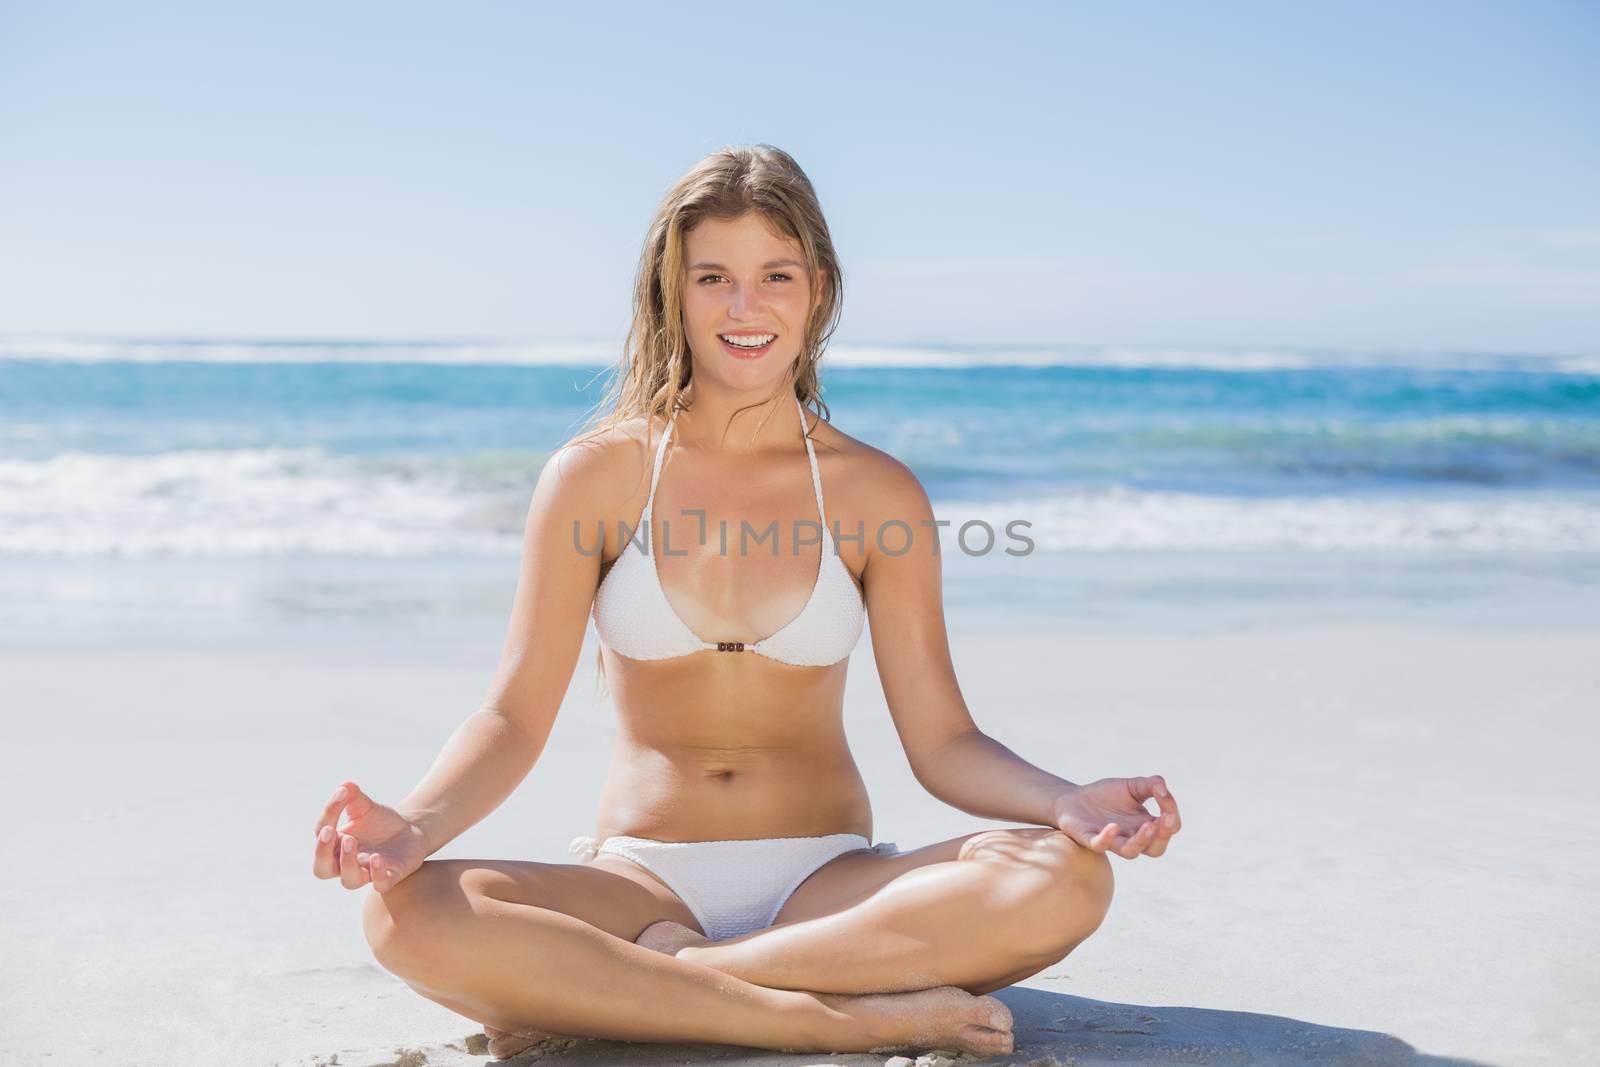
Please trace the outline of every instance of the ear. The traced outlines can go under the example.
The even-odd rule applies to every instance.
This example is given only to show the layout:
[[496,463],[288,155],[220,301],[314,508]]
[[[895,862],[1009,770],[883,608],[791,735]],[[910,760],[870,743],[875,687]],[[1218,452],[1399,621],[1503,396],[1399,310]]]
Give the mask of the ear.
[[831,286],[831,279],[827,269],[818,267],[817,272],[817,299],[819,303],[830,294]]

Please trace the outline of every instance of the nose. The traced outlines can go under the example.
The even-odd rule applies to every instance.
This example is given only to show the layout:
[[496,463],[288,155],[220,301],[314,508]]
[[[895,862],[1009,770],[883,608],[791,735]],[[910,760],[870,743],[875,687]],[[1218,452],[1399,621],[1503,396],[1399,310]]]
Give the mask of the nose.
[[729,308],[729,317],[735,319],[757,318],[759,311],[761,296],[759,289],[736,284],[733,288],[733,293]]

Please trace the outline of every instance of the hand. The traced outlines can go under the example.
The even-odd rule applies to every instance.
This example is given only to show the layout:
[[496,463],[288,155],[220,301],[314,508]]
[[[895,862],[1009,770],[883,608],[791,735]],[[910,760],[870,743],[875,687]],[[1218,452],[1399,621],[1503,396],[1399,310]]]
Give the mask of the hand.
[[[379,893],[386,892],[420,866],[427,854],[426,840],[421,828],[390,806],[378,804],[365,795],[355,783],[346,781],[334,794],[317,823],[313,873],[320,879],[338,878],[346,889],[356,889],[371,883]],[[347,810],[350,818],[341,831],[337,826],[340,813]]]
[[[1106,778],[1079,787],[1056,798],[1053,807],[1054,825],[1080,844],[1097,851],[1110,851],[1131,860],[1142,854],[1156,858],[1163,854],[1171,837],[1182,826],[1177,807],[1161,776],[1131,778]],[[1142,803],[1148,799],[1156,800],[1161,813],[1153,819]]]

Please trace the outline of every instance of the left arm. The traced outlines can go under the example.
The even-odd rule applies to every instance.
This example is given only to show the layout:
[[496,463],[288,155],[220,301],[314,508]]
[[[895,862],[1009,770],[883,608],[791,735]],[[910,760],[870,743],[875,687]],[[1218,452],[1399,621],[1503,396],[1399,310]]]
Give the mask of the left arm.
[[[892,718],[915,778],[931,795],[969,814],[988,819],[1040,825],[1062,830],[1083,846],[1132,858],[1141,854],[1159,857],[1181,825],[1176,805],[1162,777],[1103,778],[1081,786],[1030,764],[976,726],[959,688],[952,663],[942,605],[942,574],[930,501],[913,472],[881,452],[866,520],[864,583],[875,658]],[[882,550],[876,532],[897,519],[912,530],[910,548],[895,555]],[[898,549],[905,532],[897,526],[883,540]],[[1161,811],[1155,819],[1143,805],[1153,799]]]
[[[953,669],[942,605],[942,563],[935,551],[937,528],[929,499],[915,475],[900,462],[880,453],[874,477],[873,510],[866,520],[864,584],[875,658],[892,718],[916,780],[933,796],[969,814],[985,818],[1053,826],[1055,799],[1078,787],[1033,765],[978,729],[963,698]],[[897,555],[882,551],[876,531],[885,529],[883,541],[896,550],[906,534],[901,526],[883,527],[897,519],[912,530],[909,549]]]
[[920,783],[935,797],[968,814],[994,820],[1056,826],[1056,800],[1079,786],[1032,765],[998,741],[976,728],[958,734],[923,759],[924,769],[915,773]]

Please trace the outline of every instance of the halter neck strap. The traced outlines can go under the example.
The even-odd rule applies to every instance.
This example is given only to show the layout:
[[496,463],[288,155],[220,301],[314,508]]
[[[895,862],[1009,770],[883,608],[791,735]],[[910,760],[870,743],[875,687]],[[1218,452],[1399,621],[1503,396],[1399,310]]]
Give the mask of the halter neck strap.
[[[807,452],[820,523],[826,537],[828,528],[819,468],[811,438],[806,432],[807,422],[805,409],[799,398],[794,397],[800,420],[802,436]],[[678,412],[675,410],[669,418],[656,452],[652,471],[651,482],[644,513],[647,518],[651,514],[667,447]]]

